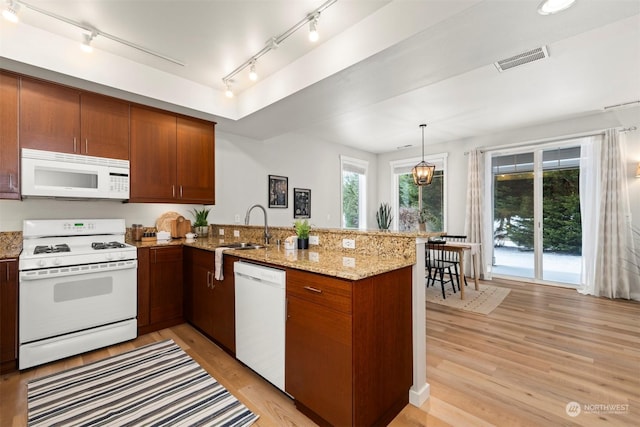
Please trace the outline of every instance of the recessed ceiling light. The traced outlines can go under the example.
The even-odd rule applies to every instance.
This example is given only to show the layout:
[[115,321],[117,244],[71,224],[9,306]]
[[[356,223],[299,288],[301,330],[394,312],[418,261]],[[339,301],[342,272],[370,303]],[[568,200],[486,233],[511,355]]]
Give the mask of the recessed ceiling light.
[[554,14],[567,9],[572,6],[575,2],[575,0],[545,0],[538,6],[538,13],[542,15],[547,15]]

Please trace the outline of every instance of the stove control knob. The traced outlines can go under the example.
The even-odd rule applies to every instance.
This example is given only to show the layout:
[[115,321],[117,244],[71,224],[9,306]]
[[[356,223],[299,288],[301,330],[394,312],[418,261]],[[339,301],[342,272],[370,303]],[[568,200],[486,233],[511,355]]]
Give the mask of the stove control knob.
[[108,254],[107,253],[106,258],[108,261],[112,261],[114,259],[113,254]]
[[125,259],[126,255],[124,252],[120,252],[119,254],[119,258],[121,259]]
[[56,265],[60,265],[61,263],[61,262],[60,258],[56,258],[53,260],[53,264]]
[[39,260],[37,263],[38,266],[41,267],[45,267],[46,265],[46,261],[44,260]]

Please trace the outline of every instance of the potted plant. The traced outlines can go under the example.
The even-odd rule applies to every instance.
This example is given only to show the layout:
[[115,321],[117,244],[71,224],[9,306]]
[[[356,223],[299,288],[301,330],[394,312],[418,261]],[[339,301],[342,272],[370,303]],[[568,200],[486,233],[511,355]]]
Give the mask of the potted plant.
[[420,232],[426,232],[426,224],[429,219],[429,214],[426,207],[423,207],[419,213],[418,219],[419,231]]
[[294,228],[298,237],[297,241],[298,249],[308,249],[309,241],[309,235],[311,227],[308,221],[306,220],[296,220],[294,223]]
[[200,210],[194,209],[192,212],[194,216],[195,221],[193,225],[195,233],[200,237],[206,237],[208,234],[208,216],[210,209],[204,208]]
[[392,219],[393,221],[392,210],[390,204],[386,203],[381,203],[378,212],[376,212],[376,217],[379,229],[382,230],[388,230],[391,225]]

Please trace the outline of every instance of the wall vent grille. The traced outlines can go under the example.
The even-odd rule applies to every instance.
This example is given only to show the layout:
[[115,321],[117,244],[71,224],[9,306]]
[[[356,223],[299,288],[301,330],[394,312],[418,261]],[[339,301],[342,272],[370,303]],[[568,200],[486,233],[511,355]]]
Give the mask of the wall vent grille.
[[549,56],[548,50],[546,46],[542,46],[519,54],[499,61],[494,63],[498,71],[502,72],[515,67],[541,59],[548,58]]

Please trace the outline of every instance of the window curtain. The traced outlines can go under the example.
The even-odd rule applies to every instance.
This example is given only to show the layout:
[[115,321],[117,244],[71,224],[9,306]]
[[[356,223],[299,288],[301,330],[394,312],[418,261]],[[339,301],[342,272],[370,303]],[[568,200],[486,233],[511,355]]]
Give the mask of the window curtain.
[[[482,194],[484,190],[483,174],[484,156],[479,150],[471,150],[468,155],[468,179],[466,203],[465,230],[465,234],[468,242],[475,243],[480,243],[480,252],[478,262],[480,270],[480,277],[488,280],[491,278],[486,265],[485,246],[488,241],[484,238],[483,205],[483,199]],[[470,266],[471,262],[465,262],[465,266]]]
[[614,129],[607,129],[601,143],[593,143],[587,155],[590,159],[584,159],[585,174],[583,178],[581,163],[581,185],[585,185],[580,192],[583,215],[583,268],[581,293],[610,298],[636,299],[640,298],[640,268],[634,246],[629,204],[624,152],[619,140],[619,132]]

